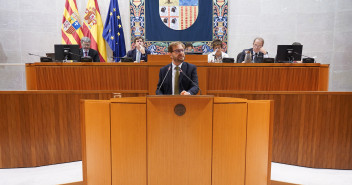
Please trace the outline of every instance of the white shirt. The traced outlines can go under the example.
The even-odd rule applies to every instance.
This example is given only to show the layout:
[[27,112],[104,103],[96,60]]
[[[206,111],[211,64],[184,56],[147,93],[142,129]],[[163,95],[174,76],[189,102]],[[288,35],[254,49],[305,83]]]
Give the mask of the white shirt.
[[[171,65],[172,69],[172,95],[174,95],[174,88],[175,84],[174,84],[176,72],[176,68],[175,70],[176,65],[172,62],[172,67]],[[179,69],[181,69],[183,62],[179,65],[178,64]]]
[[221,61],[219,62],[215,61],[215,54],[216,52],[215,51],[209,54],[208,55],[208,63],[215,63],[213,62],[218,63],[222,63],[222,59],[224,58],[228,58],[230,56],[226,53],[222,52]]

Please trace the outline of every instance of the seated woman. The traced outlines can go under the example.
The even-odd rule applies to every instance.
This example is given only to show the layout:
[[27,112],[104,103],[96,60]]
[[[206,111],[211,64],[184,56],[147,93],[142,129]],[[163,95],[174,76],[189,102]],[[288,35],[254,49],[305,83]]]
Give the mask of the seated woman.
[[212,42],[213,52],[209,54],[208,55],[208,63],[222,63],[222,59],[225,58],[229,57],[228,54],[222,51],[223,49],[223,42],[221,40],[217,39]]

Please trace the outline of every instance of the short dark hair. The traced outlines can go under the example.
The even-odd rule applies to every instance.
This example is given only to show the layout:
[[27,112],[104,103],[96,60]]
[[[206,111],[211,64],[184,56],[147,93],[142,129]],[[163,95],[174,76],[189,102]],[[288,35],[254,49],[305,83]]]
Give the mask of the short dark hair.
[[303,45],[299,42],[293,42],[292,45]]
[[190,47],[192,47],[193,49],[193,47],[192,43],[186,43],[185,46],[185,48]]
[[140,36],[134,38],[134,42],[132,43],[136,43],[137,40],[142,39],[143,43],[144,42],[144,38]]
[[173,47],[178,45],[182,45],[183,48],[185,48],[185,45],[181,42],[178,41],[170,43],[170,45],[168,47],[168,52],[171,53],[173,52]]
[[223,45],[223,42],[219,39],[215,39],[212,43],[212,47],[214,48],[219,45],[220,45],[222,49]]
[[264,46],[264,39],[261,37],[256,37],[253,41],[253,45],[255,41],[258,40],[262,42],[262,46]]

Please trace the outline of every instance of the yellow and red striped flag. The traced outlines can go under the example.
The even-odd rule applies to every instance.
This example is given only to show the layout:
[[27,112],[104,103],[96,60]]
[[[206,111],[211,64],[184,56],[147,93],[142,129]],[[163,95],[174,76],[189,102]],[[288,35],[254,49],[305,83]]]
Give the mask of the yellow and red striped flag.
[[97,50],[99,53],[100,61],[102,62],[106,62],[107,60],[106,46],[105,41],[102,35],[103,31],[103,25],[101,16],[97,0],[89,0],[87,6],[85,13],[83,24],[83,28],[82,29],[84,36],[89,37],[91,40],[91,48]]
[[64,13],[63,16],[61,31],[62,31],[62,43],[65,44],[77,44],[81,45],[80,40],[83,36],[83,31],[82,33],[81,27],[78,10],[77,9],[76,0],[66,0]]

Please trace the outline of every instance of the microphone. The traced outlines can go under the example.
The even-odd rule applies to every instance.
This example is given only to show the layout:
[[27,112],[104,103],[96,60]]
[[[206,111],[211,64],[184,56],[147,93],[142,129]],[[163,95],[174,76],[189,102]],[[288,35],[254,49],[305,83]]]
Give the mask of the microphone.
[[52,62],[53,61],[51,57],[46,57],[39,55],[31,53],[28,53],[28,55],[40,57],[40,61],[43,62]]
[[160,90],[169,72],[171,68],[171,66],[169,66],[168,70],[161,83],[157,91],[158,92],[160,92]]
[[199,89],[200,93],[200,95],[202,95],[201,90],[197,84],[191,79],[186,75],[187,74],[183,72],[181,68],[180,71],[188,80],[190,80],[193,84],[194,85]]

